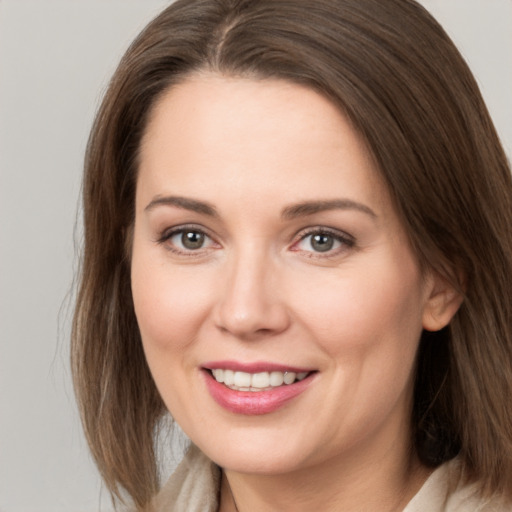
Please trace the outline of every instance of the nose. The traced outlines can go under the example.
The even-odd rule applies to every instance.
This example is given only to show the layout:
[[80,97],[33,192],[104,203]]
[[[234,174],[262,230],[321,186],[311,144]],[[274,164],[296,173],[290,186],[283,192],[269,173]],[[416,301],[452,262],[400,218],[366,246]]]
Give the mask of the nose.
[[283,291],[279,286],[280,278],[279,271],[269,258],[263,254],[247,253],[237,256],[233,255],[222,277],[221,294],[220,299],[216,305],[216,325],[222,331],[244,340],[254,340],[278,334],[286,330],[291,322]]

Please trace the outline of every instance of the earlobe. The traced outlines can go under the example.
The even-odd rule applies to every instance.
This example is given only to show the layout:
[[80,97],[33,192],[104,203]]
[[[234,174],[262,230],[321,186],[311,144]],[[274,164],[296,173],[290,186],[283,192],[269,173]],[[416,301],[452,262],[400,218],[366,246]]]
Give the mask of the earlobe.
[[424,309],[422,321],[424,329],[428,331],[437,331],[447,326],[459,308],[463,300],[463,294],[459,291],[451,284],[439,276],[435,276],[430,295]]

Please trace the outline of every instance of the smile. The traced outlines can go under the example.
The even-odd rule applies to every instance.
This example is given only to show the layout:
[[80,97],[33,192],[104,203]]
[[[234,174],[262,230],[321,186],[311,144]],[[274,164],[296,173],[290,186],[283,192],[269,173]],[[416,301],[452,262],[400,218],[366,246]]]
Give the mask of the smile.
[[284,385],[290,385],[296,382],[301,381],[307,377],[310,372],[284,372],[278,371],[251,373],[240,371],[235,371],[228,369],[212,369],[211,372],[213,376],[218,383],[222,383],[229,388],[233,390],[240,391],[259,392],[272,389]]
[[232,413],[246,415],[257,415],[268,414],[278,410],[307,390],[316,379],[317,371],[304,368],[294,368],[266,363],[245,364],[230,362],[218,362],[202,366],[206,386],[213,400],[224,409]]

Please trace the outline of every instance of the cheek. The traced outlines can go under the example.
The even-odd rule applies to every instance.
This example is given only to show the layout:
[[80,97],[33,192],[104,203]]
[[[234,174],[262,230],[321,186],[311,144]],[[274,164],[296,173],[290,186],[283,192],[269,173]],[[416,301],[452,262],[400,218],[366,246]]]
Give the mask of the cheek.
[[188,398],[194,391],[185,377],[197,364],[193,347],[205,318],[210,301],[207,277],[191,267],[176,268],[165,261],[153,261],[147,253],[134,251],[132,262],[132,289],[135,311],[147,362],[156,385],[168,409],[177,418],[188,416],[182,412],[190,406]]
[[[315,287],[303,287],[305,291],[295,290],[296,303],[301,309],[297,314],[302,320],[304,326],[326,356],[325,374],[332,377],[329,383],[329,390],[323,398],[325,411],[341,410],[345,412],[336,420],[352,432],[354,440],[362,439],[394,411],[399,409],[403,412],[395,417],[402,418],[409,414],[415,358],[421,333],[421,314],[423,303],[421,278],[415,266],[405,263],[399,267],[387,264],[387,272],[376,266],[366,265],[364,271],[351,271],[336,278],[317,282]],[[332,435],[337,436],[347,430],[341,428]]]
[[[381,350],[389,355],[402,352],[409,356],[415,352],[422,327],[422,315],[424,303],[420,274],[415,263],[407,258],[399,258],[380,261],[378,265],[365,265],[360,268],[342,269],[336,277],[331,275],[316,281],[315,286],[299,287],[290,293],[295,299],[297,315],[330,354],[335,357],[361,357],[361,353]],[[393,261],[400,261],[399,266]]]
[[145,349],[148,356],[151,351],[159,352],[176,351],[181,351],[197,337],[197,329],[201,324],[207,312],[210,301],[208,281],[208,275],[200,272],[191,266],[178,267],[170,265],[164,261],[153,261],[134,251],[132,262],[132,289],[135,311]]

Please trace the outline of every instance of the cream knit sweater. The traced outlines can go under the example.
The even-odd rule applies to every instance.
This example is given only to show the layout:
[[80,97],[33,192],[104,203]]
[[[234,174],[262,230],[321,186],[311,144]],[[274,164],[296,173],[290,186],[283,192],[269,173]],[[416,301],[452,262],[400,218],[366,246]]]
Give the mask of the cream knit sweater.
[[[221,473],[219,468],[196,447],[192,445],[183,460],[155,499],[156,512],[217,512],[218,506],[218,497]],[[455,459],[443,465],[434,471],[419,491],[402,512],[512,512],[512,505],[505,505],[497,499],[489,500],[483,500],[477,493],[474,485],[464,485],[462,481],[462,473],[461,464]]]

